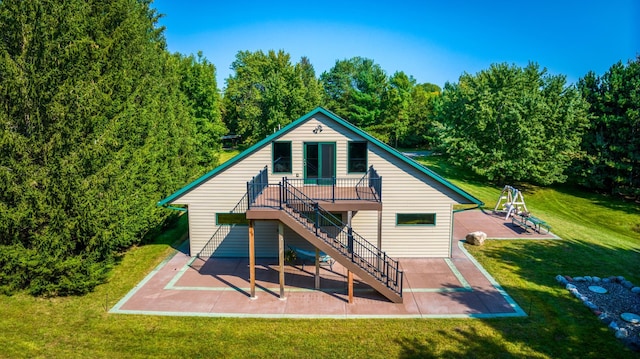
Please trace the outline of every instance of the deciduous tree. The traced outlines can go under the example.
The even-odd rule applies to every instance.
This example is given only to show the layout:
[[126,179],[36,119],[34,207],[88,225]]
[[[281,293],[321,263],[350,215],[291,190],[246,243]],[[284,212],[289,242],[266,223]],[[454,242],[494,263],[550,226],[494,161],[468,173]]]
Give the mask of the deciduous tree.
[[359,57],[355,57],[347,60],[338,60],[334,66],[328,72],[324,72],[320,78],[325,90],[325,96],[326,106],[338,115],[358,126],[364,128],[381,124],[382,103],[387,86],[387,76],[380,66],[370,59]]
[[299,64],[291,65],[290,55],[281,50],[277,52],[271,50],[267,53],[243,51],[239,52],[231,67],[234,72],[227,80],[227,85],[224,96],[224,121],[231,131],[242,136],[245,143],[254,143],[319,105],[320,93],[321,88],[315,79],[313,68],[306,57]]
[[587,111],[588,105],[573,86],[566,86],[565,76],[548,74],[536,64],[531,63],[523,69],[515,65],[495,64],[474,75],[464,73],[456,84],[447,83],[444,88],[441,106],[437,116],[441,127],[441,139],[440,150],[449,155],[454,163],[469,168],[493,181],[525,181],[546,185],[567,180],[565,171],[573,159],[579,156],[581,138],[588,125]]

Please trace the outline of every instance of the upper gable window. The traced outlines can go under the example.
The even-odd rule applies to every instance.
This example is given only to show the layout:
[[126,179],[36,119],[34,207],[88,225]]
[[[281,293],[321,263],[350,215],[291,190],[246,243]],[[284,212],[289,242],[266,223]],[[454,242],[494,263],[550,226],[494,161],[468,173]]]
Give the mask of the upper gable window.
[[285,142],[273,142],[272,151],[272,165],[273,173],[292,173],[292,166],[291,141]]
[[367,170],[367,142],[348,142],[348,173],[365,173]]

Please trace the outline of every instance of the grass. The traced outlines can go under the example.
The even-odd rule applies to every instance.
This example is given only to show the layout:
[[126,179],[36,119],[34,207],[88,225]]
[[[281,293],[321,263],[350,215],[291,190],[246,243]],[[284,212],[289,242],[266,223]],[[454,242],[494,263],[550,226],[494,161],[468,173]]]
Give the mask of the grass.
[[[637,205],[567,188],[540,188],[527,186],[524,193],[528,208],[537,216],[549,222],[562,241],[487,241],[483,247],[467,247],[473,254],[530,316],[526,317],[485,320],[469,319],[359,320],[248,319],[150,316],[109,314],[108,310],[174,250],[177,240],[187,231],[186,217],[181,218],[175,227],[159,236],[154,243],[130,249],[113,272],[108,283],[100,286],[93,293],[80,297],[41,299],[21,294],[0,299],[0,357],[47,357],[135,358],[152,357],[280,357],[360,358],[365,357],[394,358],[464,357],[595,358],[608,357],[629,358],[638,356],[628,350],[582,305],[555,282],[554,275],[622,275],[639,284],[640,236],[634,229],[640,221]],[[435,157],[429,157],[422,162],[481,199],[492,209],[501,189],[448,167]]]

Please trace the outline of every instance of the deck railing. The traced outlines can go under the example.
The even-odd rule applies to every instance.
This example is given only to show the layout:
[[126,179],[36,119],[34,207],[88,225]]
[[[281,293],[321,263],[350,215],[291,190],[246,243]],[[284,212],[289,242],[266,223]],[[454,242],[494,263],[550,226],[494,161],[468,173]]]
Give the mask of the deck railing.
[[268,187],[269,182],[268,177],[268,167],[266,166],[262,170],[247,183],[247,208],[250,208],[252,203],[254,203],[256,200],[262,193],[265,188]]
[[368,171],[360,178],[338,178],[334,177],[328,178],[301,179],[297,178],[284,178],[283,181],[288,183],[293,186],[302,190],[306,196],[314,200],[335,202],[337,200],[359,200],[381,202],[381,193],[382,179],[371,166]]

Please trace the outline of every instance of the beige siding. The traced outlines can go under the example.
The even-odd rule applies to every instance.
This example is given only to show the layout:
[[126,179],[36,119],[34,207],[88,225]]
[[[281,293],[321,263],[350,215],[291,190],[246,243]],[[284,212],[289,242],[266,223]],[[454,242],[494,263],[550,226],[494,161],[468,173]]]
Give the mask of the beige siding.
[[[216,249],[213,256],[248,256],[248,231],[246,226],[216,226],[215,213],[231,211],[246,192],[246,183],[265,166],[269,166],[269,178],[271,183],[278,183],[282,177],[303,178],[303,142],[332,142],[336,144],[336,177],[360,178],[363,174],[347,174],[347,145],[349,141],[364,139],[322,115],[318,114],[282,136],[277,141],[292,141],[292,174],[273,174],[271,167],[271,143],[260,148],[177,199],[172,203],[189,205],[189,230],[191,255],[197,255],[216,232],[225,234],[212,243]],[[458,195],[411,166],[398,160],[395,156],[370,143],[368,157],[368,165],[373,165],[383,179],[382,249],[393,257],[448,257],[450,252],[451,205],[460,200]],[[277,257],[277,222],[256,222],[256,255],[260,257]],[[376,211],[360,211],[353,216],[353,229],[375,245],[377,239],[377,222],[378,216]],[[436,226],[396,226],[396,213],[424,213],[436,213]],[[305,248],[310,246],[293,231],[287,228],[285,232],[285,241],[292,245]],[[319,124],[323,127],[322,133],[312,133]]]
[[[382,200],[383,204],[382,223],[382,248],[389,255],[393,257],[448,257],[450,253],[450,243],[452,214],[451,209],[452,204],[457,202],[451,190],[436,182],[408,164],[398,161],[395,157],[375,146],[369,146],[369,165],[373,165],[377,172],[382,178]],[[353,223],[354,229],[360,234],[374,243],[377,237],[377,212],[361,212],[354,216]],[[396,213],[436,213],[436,226],[396,226]]]

